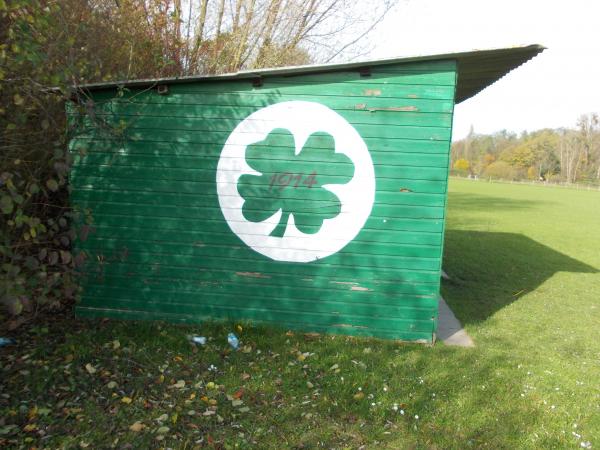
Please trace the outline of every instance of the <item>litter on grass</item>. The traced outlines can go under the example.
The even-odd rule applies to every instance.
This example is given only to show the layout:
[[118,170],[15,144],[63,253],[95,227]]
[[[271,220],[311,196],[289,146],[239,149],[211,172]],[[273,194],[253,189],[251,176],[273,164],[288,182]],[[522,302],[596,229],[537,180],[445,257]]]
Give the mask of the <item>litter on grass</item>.
[[239,346],[239,341],[237,337],[234,333],[230,332],[227,337],[227,341],[232,348],[232,349],[237,350],[238,350]]
[[190,339],[191,342],[195,344],[204,345],[207,343],[207,338],[203,336],[191,336]]
[[15,343],[14,339],[10,338],[0,337],[0,347],[1,347],[14,344]]

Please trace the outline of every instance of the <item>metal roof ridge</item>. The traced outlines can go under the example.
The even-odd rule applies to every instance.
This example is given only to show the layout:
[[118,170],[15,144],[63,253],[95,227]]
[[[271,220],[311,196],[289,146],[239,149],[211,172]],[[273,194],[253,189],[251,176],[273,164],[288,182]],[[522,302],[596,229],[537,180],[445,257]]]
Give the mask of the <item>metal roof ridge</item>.
[[[516,45],[515,46],[481,49],[474,49],[457,52],[384,58],[351,62],[318,64],[257,69],[250,69],[234,72],[215,75],[189,75],[177,77],[172,77],[126,80],[104,82],[88,83],[77,86],[78,89],[90,90],[103,89],[122,86],[127,87],[144,86],[168,83],[181,83],[199,81],[210,81],[244,79],[260,76],[310,73],[358,68],[366,66],[377,66],[402,63],[454,59],[456,60],[505,52],[515,53],[526,52],[533,53],[532,57],[546,49],[542,44]],[[527,58],[524,62],[531,58]]]

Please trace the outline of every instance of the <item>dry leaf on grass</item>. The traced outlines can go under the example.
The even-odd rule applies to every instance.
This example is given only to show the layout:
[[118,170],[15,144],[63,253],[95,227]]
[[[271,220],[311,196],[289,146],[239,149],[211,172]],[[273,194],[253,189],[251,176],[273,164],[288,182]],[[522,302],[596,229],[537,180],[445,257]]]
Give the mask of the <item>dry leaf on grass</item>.
[[138,432],[142,431],[145,427],[145,425],[138,421],[137,421],[129,427],[130,430],[134,432]]

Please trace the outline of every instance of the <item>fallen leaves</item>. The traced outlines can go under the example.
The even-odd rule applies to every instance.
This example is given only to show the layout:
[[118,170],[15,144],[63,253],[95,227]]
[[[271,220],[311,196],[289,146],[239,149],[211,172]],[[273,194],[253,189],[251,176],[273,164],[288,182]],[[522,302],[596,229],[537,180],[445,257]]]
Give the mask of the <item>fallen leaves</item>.
[[127,396],[125,396],[121,398],[121,402],[127,404],[131,404],[133,400],[131,400],[133,399]]
[[10,424],[2,427],[0,427],[0,436],[3,436],[11,434],[18,430],[18,426],[14,424]]
[[243,388],[239,388],[232,396],[233,398],[238,399],[239,399],[244,395],[245,391]]
[[168,387],[171,389],[180,389],[184,388],[186,384],[185,381],[186,380],[178,380],[176,383]]
[[51,413],[51,409],[41,407],[43,408],[38,408],[38,410],[37,412],[39,416],[47,416]]
[[117,387],[117,383],[115,381],[111,381],[107,383],[106,387],[109,389],[115,389]]
[[311,332],[307,333],[304,333],[304,338],[307,340],[315,340],[320,338],[321,336],[319,333]]
[[355,394],[354,394],[353,398],[356,400],[362,400],[365,396],[364,392],[360,391]]
[[97,370],[96,369],[96,368],[89,363],[88,362],[85,366],[86,371],[90,374],[95,374]]
[[297,355],[297,360],[301,362],[306,360],[307,357],[310,356],[310,352],[298,352]]
[[142,423],[138,421],[137,421],[129,427],[129,431],[130,430],[134,432],[138,432],[142,431],[145,427],[146,426]]
[[37,416],[38,410],[37,406],[32,407],[34,408],[30,408],[29,412],[28,410],[28,415],[27,415],[29,420],[31,420],[35,418]]

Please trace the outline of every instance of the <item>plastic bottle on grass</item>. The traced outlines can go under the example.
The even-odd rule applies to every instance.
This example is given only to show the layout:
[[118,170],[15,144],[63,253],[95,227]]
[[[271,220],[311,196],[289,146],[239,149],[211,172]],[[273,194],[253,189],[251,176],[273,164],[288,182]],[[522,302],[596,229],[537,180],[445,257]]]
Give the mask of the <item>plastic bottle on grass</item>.
[[237,350],[238,350],[239,346],[239,341],[237,337],[234,333],[230,332],[227,337],[227,341],[232,348],[232,349]]
[[0,337],[0,347],[1,347],[14,344],[15,342],[15,340],[11,338]]

